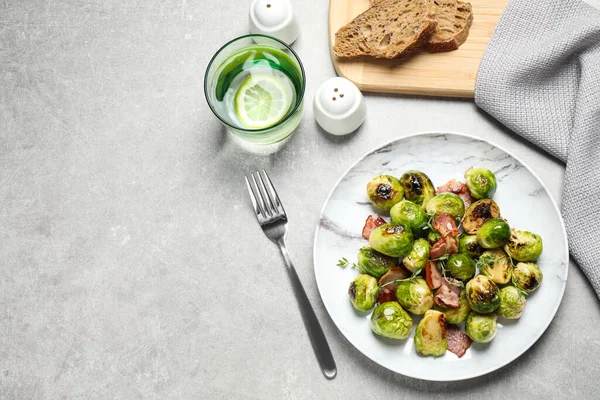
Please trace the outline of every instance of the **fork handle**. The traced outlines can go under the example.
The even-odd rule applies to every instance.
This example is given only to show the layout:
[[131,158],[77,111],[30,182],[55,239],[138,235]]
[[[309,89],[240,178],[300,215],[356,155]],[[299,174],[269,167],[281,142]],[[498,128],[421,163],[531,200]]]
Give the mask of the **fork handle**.
[[292,262],[283,238],[277,242],[286,264],[288,273],[299,307],[306,330],[307,329],[312,346],[324,376],[329,379],[333,379],[337,373],[336,365],[326,338],[306,293],[298,276]]

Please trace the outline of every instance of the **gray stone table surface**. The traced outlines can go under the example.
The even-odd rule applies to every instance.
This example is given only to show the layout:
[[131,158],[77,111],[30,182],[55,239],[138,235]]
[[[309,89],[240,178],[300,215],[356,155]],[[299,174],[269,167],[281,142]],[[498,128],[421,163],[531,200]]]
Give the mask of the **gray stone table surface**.
[[[528,163],[560,202],[564,166],[518,138],[478,110],[472,101],[405,96],[367,95],[369,118],[355,134],[340,138],[329,136],[315,124],[310,105],[319,83],[334,75],[327,43],[328,1],[294,1],[302,35],[294,46],[304,62],[308,78],[303,122],[288,146],[274,156],[260,157],[241,153],[228,138],[204,101],[201,80],[210,57],[225,41],[248,32],[247,9],[250,1],[162,0],[92,0],[0,0],[0,399],[239,399],[488,398],[597,398],[600,351],[600,304],[580,270],[572,263],[563,303],[547,331],[533,347],[513,363],[492,374],[464,382],[430,383],[399,376],[368,360],[341,336],[322,305],[312,269],[312,241],[320,209],[334,183],[356,158],[377,144],[418,131],[447,130],[471,133],[500,144]],[[301,278],[328,338],[340,372],[334,381],[325,380],[316,363],[276,247],[263,236],[251,211],[242,176],[255,169],[268,168],[290,217],[288,244]]]

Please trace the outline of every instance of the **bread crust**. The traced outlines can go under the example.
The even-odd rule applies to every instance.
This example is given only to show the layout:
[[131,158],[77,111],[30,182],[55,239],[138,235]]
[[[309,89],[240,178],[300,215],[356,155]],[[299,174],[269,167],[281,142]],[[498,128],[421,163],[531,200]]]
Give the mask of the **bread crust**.
[[[367,10],[337,31],[335,37],[335,43],[333,49],[335,56],[343,58],[359,58],[367,56],[377,58],[393,59],[401,58],[425,45],[435,30],[437,23],[435,16],[436,5],[430,0],[381,0],[378,5]],[[410,15],[413,20],[408,20],[397,15],[400,10],[402,15]]]
[[[442,7],[438,7],[436,14],[436,19],[438,22],[436,30],[431,35],[428,41],[421,47],[428,52],[445,52],[458,49],[467,39],[469,34],[470,28],[472,26],[473,18],[472,6],[469,2],[465,2],[458,0],[434,0],[437,5],[441,5],[440,3],[448,4],[452,3],[453,7],[456,11],[454,15],[466,16],[463,21],[455,17],[452,23],[456,32],[450,37],[443,38],[438,34],[439,30],[444,29],[448,24],[440,23],[441,15],[447,11]],[[387,0],[371,0],[371,5],[374,6]],[[460,26],[460,28],[456,28],[455,24]]]
[[[458,30],[450,38],[440,38],[435,32],[423,48],[429,52],[444,52],[458,49],[468,38],[470,28],[472,24],[473,20],[472,6],[469,2],[456,1],[456,9],[453,27]],[[467,18],[461,19],[457,18],[458,15],[462,16]],[[456,28],[456,26],[460,26],[460,28]]]

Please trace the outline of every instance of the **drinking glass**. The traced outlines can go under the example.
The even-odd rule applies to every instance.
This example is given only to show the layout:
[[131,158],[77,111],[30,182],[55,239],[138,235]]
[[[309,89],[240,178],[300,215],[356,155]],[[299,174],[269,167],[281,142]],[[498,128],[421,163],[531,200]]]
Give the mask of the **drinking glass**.
[[[205,75],[204,84],[205,96],[209,106],[238,144],[250,152],[261,154],[270,154],[279,150],[289,139],[301,121],[306,80],[304,69],[298,56],[288,45],[270,36],[253,34],[235,38],[220,48],[210,61]],[[289,107],[282,118],[266,126],[255,127],[244,123],[244,119],[240,112],[242,108],[238,100],[238,92],[249,85],[248,81],[254,77],[267,80],[267,86],[276,87],[278,93],[282,93]],[[272,95],[258,87],[252,87],[250,93],[260,92],[270,100]],[[282,113],[285,106],[281,106]],[[249,104],[250,99],[244,104]]]

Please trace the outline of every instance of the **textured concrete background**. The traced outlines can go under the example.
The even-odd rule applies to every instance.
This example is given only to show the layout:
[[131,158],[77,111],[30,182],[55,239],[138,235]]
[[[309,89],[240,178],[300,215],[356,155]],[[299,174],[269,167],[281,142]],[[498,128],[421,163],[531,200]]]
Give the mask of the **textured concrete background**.
[[[329,136],[316,126],[309,104],[318,85],[334,74],[327,50],[327,1],[294,2],[302,32],[295,48],[304,62],[308,76],[307,105],[300,129],[286,149],[266,159],[242,154],[227,138],[205,103],[202,88],[203,73],[211,56],[223,42],[248,31],[246,11],[249,1],[100,0],[75,2],[66,0],[0,0],[0,399],[166,399],[189,398],[342,399],[367,397],[493,399],[514,398],[598,398],[600,304],[580,271],[572,264],[563,304],[543,338],[519,359],[496,373],[466,382],[428,383],[393,374],[368,360],[343,338],[323,308],[312,271],[312,241],[319,211],[333,183],[356,158],[379,143],[420,130],[451,130],[471,133],[496,142],[525,160],[541,177],[556,200],[560,202],[563,166],[508,132],[478,110],[471,101],[368,94],[369,119],[358,132],[342,139]],[[318,369],[276,247],[263,236],[251,211],[241,176],[258,168],[268,168],[291,219],[288,244],[299,273],[329,339],[340,372],[334,381],[325,380]]]

